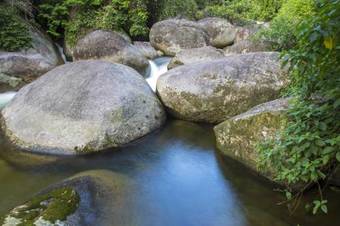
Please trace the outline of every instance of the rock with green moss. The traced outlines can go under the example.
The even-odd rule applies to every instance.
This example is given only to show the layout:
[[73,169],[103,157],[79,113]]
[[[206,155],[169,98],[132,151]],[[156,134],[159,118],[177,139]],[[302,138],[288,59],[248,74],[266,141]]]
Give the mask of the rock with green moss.
[[149,64],[147,58],[140,52],[138,48],[133,45],[120,34],[116,32],[110,31],[100,30],[96,30],[86,35],[78,41],[75,48],[73,52],[73,56],[74,60],[78,60],[95,59],[103,60],[114,63],[119,63],[127,65],[135,69],[144,75],[144,73]]
[[72,226],[91,225],[111,225],[119,215],[121,217],[120,208],[127,202],[124,202],[126,190],[131,187],[132,183],[129,179],[122,175],[108,171],[101,170],[89,171],[77,175],[59,183],[52,185],[35,195],[29,200],[23,204],[14,208],[6,215],[2,219],[1,226],[27,226],[42,225],[47,226],[68,225]]
[[248,167],[271,180],[274,180],[275,176],[269,165],[265,168],[258,168],[259,158],[259,154],[257,150],[257,145],[262,142],[274,138],[280,128],[285,125],[286,119],[285,113],[288,109],[289,105],[289,99],[285,98],[283,99],[279,99],[259,105],[246,112],[231,118],[220,124],[215,126],[214,130],[216,138],[217,148],[225,155],[237,160]]
[[163,103],[175,117],[192,121],[200,121],[214,123],[218,123],[237,115],[259,104],[278,98],[281,90],[288,84],[286,71],[281,68],[281,63],[279,59],[279,53],[271,52],[264,52],[260,53],[236,54],[221,59],[212,61],[195,63],[177,67],[162,75],[157,82],[157,91]]
[[213,46],[217,48],[223,48],[233,43],[235,39],[237,30],[236,29],[228,20],[222,18],[214,17],[209,17],[200,20],[197,22],[200,27],[208,34],[210,43]]
[[173,56],[177,53],[183,49],[189,49],[203,47],[209,45],[209,39],[208,35],[196,22],[183,19],[171,19],[167,20],[161,21],[152,26],[150,33],[150,42],[153,47],[165,53],[164,55]]
[[20,89],[16,96],[2,111],[2,127],[9,141],[20,148],[28,151],[41,153],[74,155],[100,151],[107,148],[121,146],[145,135],[160,127],[164,122],[166,117],[162,105],[145,80],[138,72],[128,66],[96,60],[90,61],[80,61],[60,66],[47,73],[32,83]]
[[24,23],[27,28],[29,37],[31,38],[31,43],[30,47],[23,47],[22,49],[11,52],[4,50],[0,50],[0,85],[2,90],[13,90],[17,89],[56,67],[58,65],[64,63],[60,55],[51,40],[39,29],[34,27],[26,21],[22,23]]
[[206,47],[187,49],[182,50],[176,54],[174,58],[173,57],[169,64],[167,68],[171,69],[176,67],[182,65],[190,64],[199,62],[208,61],[224,58],[225,57],[223,51],[215,48],[211,46],[206,46]]

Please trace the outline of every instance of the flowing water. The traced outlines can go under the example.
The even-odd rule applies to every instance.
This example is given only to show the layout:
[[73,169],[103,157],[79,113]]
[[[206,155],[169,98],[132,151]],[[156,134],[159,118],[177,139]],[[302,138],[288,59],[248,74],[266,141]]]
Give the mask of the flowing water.
[[160,75],[161,75],[168,71],[167,67],[170,62],[171,58],[169,57],[160,57],[154,60],[149,60],[149,62],[150,66],[149,66],[146,80],[154,92],[155,90],[156,92],[156,84],[158,79]]
[[28,199],[35,193],[49,185],[86,170],[105,169],[125,175],[134,181],[134,188],[126,188],[127,193],[134,192],[133,208],[125,210],[128,217],[113,219],[114,225],[161,226],[298,226],[335,226],[340,225],[340,216],[337,212],[340,208],[339,192],[331,190],[324,192],[330,203],[329,215],[315,217],[308,215],[302,210],[298,209],[294,215],[289,215],[286,207],[276,205],[283,197],[274,190],[275,186],[258,177],[235,161],[220,156],[216,150],[213,129],[211,125],[193,123],[170,119],[164,127],[145,137],[122,148],[86,156],[70,157],[58,157],[34,155],[14,150],[0,135],[0,215],[4,214],[10,209]]

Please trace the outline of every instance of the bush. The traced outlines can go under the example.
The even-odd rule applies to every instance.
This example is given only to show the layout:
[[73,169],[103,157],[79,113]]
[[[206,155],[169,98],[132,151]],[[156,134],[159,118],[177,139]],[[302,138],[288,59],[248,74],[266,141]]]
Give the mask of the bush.
[[39,21],[47,27],[47,31],[55,38],[59,38],[65,31],[65,39],[70,46],[74,46],[78,39],[89,30],[98,29],[102,29],[119,31],[123,31],[134,37],[146,37],[149,30],[147,26],[148,14],[146,4],[146,0],[113,0],[109,1],[99,0],[67,0],[59,1],[51,0],[39,5],[39,12],[38,17]]
[[282,4],[283,0],[242,0],[236,1],[234,0],[224,1],[224,4],[213,4],[206,7],[202,13],[206,16],[214,16],[223,17],[228,19],[235,23],[244,23],[249,20],[254,20],[267,21],[271,19],[276,15]]
[[[296,100],[292,103],[292,107],[288,113],[288,123],[283,131],[279,133],[277,139],[260,145],[260,151],[262,165],[270,164],[277,173],[277,180],[288,182],[287,197],[292,200],[289,185],[301,182],[307,186],[317,183],[320,193],[319,200],[314,200],[313,214],[320,210],[327,213],[326,201],[322,195],[322,189],[319,182],[326,179],[340,161],[340,79],[339,75],[340,67],[340,32],[338,28],[340,19],[340,0],[321,0],[317,6],[315,15],[301,24],[295,32],[297,43],[296,47],[287,53],[285,60],[290,63],[290,69],[291,85],[289,94],[295,96]],[[302,195],[303,189],[295,196]]]
[[315,0],[287,0],[283,5],[278,14],[273,20],[271,24],[270,28],[263,30],[257,34],[257,39],[264,39],[268,41],[273,44],[273,49],[279,51],[288,49],[293,48],[297,41],[296,27],[305,19],[312,17],[315,13]]
[[156,13],[158,14],[157,19],[158,21],[173,17],[180,16],[185,17],[191,19],[195,18],[195,15],[198,9],[198,7],[195,1],[196,0],[161,0],[161,2],[159,6],[159,11]]
[[0,49],[7,51],[16,51],[27,48],[31,47],[31,39],[27,25],[19,15],[19,13],[16,9],[6,5],[0,4]]

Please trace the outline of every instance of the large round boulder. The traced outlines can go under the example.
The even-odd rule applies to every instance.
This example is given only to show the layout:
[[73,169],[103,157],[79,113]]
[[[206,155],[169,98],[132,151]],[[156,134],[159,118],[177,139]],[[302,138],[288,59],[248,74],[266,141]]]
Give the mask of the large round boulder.
[[129,198],[134,191],[134,183],[127,177],[123,175],[109,171],[103,170],[96,170],[92,171],[87,171],[50,186],[37,193],[33,197],[22,204],[14,208],[0,220],[0,224],[4,226],[27,225],[42,225],[46,226],[59,225],[79,226],[82,225],[115,225],[114,222],[120,222],[116,219],[128,219],[128,212],[122,212],[130,207],[132,203]]
[[2,111],[2,126],[6,135],[12,143],[22,149],[34,152],[60,154],[81,154],[98,151],[106,148],[120,146],[143,136],[161,126],[165,119],[165,113],[160,102],[142,76],[130,67],[103,61],[80,61],[68,64],[56,68],[20,90],[15,97]]
[[28,83],[35,79],[41,75],[52,69],[58,65],[64,63],[60,55],[50,39],[43,32],[38,29],[27,23],[27,27],[28,27],[32,42],[31,44],[31,48],[22,50],[17,52],[8,52],[0,50],[0,88],[2,91],[7,90],[15,90]]
[[114,63],[119,63],[127,65],[135,69],[141,73],[144,73],[149,64],[147,58],[140,52],[138,48],[134,46],[124,37],[120,33],[112,31],[96,30],[89,33],[80,39],[79,39],[73,52],[73,56],[74,60],[97,59],[108,61]]
[[210,43],[213,46],[218,48],[222,48],[233,43],[236,36],[236,32],[237,32],[236,28],[227,20],[222,18],[212,17],[207,17],[209,18],[205,18],[198,21],[198,25],[208,34]]
[[171,69],[181,65],[189,64],[197,62],[205,61],[209,61],[219,59],[225,57],[223,51],[210,46],[209,46],[204,47],[191,49],[186,49],[182,50],[178,53],[176,55],[171,61],[168,66],[169,69]]
[[151,45],[157,49],[165,53],[165,55],[173,56],[181,50],[186,49],[197,48],[209,45],[208,35],[200,27],[196,22],[190,21],[183,19],[170,19],[168,20],[160,21],[152,26],[150,33],[150,41]]
[[261,53],[237,54],[222,59],[206,62],[200,62],[188,65],[180,66],[164,74],[158,79],[157,86],[157,91],[163,103],[174,116],[183,119],[191,121],[200,121],[214,123],[218,123],[243,112],[254,106],[267,101],[275,99],[279,96],[281,89],[285,87],[288,81],[285,70],[281,68],[281,64],[279,60],[279,54],[274,52],[265,52]]

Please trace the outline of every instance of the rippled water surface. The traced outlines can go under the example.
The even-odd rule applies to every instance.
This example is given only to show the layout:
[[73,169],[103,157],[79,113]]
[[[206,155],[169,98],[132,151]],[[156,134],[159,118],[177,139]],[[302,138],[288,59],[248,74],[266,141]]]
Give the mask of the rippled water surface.
[[200,125],[188,122],[170,120],[162,129],[141,139],[136,142],[118,150],[111,150],[90,156],[57,158],[31,155],[13,150],[1,139],[0,158],[0,215],[4,214],[11,208],[21,203],[46,186],[83,171],[97,169],[105,169],[126,175],[134,181],[136,187],[130,191],[138,194],[133,201],[134,205],[133,209],[126,209],[127,216],[120,219],[113,219],[114,225],[167,226],[284,226],[300,224],[302,226],[339,226],[340,216],[338,212],[340,208],[339,192],[327,191],[326,195],[330,202],[330,214],[325,217],[312,217],[299,210],[294,215],[290,217],[285,207],[276,205],[282,198],[272,185],[257,177],[240,165],[229,159],[224,159],[216,153],[212,127],[208,125]]

